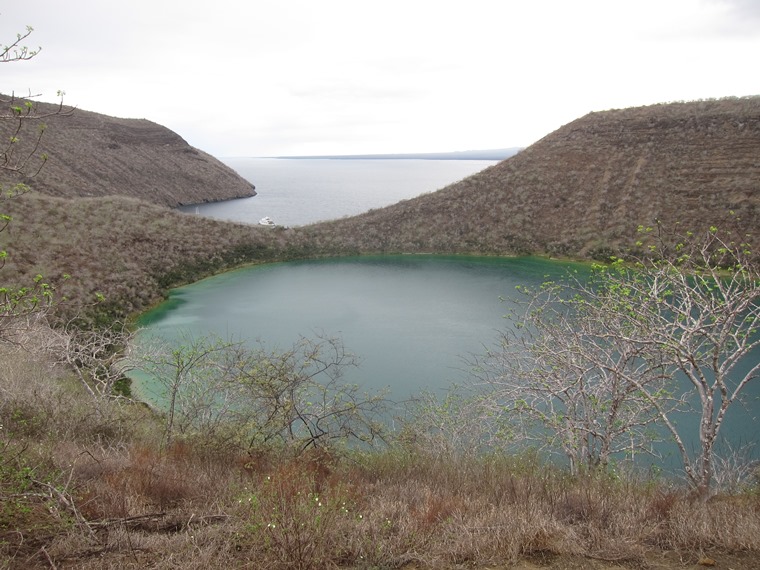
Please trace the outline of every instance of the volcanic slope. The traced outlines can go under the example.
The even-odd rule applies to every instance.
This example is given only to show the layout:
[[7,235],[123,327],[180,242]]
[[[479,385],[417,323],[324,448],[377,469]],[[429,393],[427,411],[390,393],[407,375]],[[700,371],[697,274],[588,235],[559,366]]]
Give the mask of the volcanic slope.
[[[34,150],[39,124],[45,124],[45,130],[34,160],[47,153],[48,159],[34,179],[0,170],[0,185],[7,187],[16,182],[24,182],[40,193],[58,197],[127,196],[170,207],[179,205],[223,200],[256,195],[254,187],[230,168],[208,154],[191,146],[177,134],[165,127],[144,119],[122,119],[77,109],[70,113],[59,113],[59,105],[34,103],[33,119],[25,120],[21,133],[14,134],[18,122],[13,120],[0,121],[0,135],[4,141],[13,136],[19,138],[13,153],[21,158]],[[25,170],[27,175],[33,174],[37,167],[31,163]],[[23,108],[24,100],[15,100],[13,105]]]
[[558,129],[513,157],[439,191],[358,216],[312,227],[313,238],[328,250],[332,244],[350,245],[357,251],[434,252],[515,254],[542,253],[565,256],[603,258],[636,240],[637,227],[660,221],[671,227],[678,222],[684,230],[729,224],[743,234],[752,232],[756,252],[760,217],[760,96],[659,105],[591,113]]

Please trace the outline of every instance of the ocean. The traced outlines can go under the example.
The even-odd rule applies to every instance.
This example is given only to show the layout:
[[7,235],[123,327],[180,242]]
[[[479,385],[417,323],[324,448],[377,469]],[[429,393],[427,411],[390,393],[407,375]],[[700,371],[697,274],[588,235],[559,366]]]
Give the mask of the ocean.
[[440,189],[497,163],[499,161],[476,160],[370,159],[285,159],[263,158],[222,158],[223,161],[256,187],[257,195],[253,197],[210,204],[183,206],[180,210],[219,219],[254,224],[266,216],[281,226],[299,226],[358,214],[374,208],[378,208]]

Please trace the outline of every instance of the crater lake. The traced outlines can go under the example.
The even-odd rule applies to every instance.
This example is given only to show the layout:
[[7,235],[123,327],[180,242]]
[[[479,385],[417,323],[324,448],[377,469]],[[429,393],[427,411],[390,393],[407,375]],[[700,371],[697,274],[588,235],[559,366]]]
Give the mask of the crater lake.
[[[537,285],[548,278],[555,278],[574,268],[575,264],[555,262],[537,258],[494,258],[450,256],[398,255],[276,263],[240,269],[173,290],[168,301],[141,318],[143,341],[153,336],[172,341],[185,334],[200,336],[210,334],[263,343],[270,348],[286,350],[301,336],[312,338],[321,335],[340,338],[348,351],[358,356],[360,367],[346,371],[345,381],[374,390],[389,389],[391,399],[401,400],[422,389],[442,389],[465,378],[464,358],[496,343],[499,330],[510,324],[503,318],[510,308],[504,299],[516,295],[517,285]],[[136,386],[138,393],[152,400],[150,383]]]
[[[544,281],[587,269],[586,265],[535,258],[510,258],[422,255],[399,255],[315,260],[261,265],[239,269],[173,290],[166,302],[141,317],[140,343],[157,336],[170,341],[188,333],[197,336],[210,334],[260,343],[272,350],[287,350],[301,337],[315,338],[320,335],[340,338],[347,350],[357,356],[361,366],[346,370],[345,382],[357,384],[369,391],[388,390],[390,399],[400,401],[425,389],[443,392],[453,383],[462,383],[468,379],[467,356],[482,353],[498,341],[498,332],[512,325],[505,317],[518,285],[534,286]],[[255,185],[259,194],[252,198],[183,208],[188,212],[253,224],[266,215],[281,225],[302,225],[358,213],[435,190],[491,165],[496,161],[224,159],[231,166]],[[745,405],[734,408],[722,434],[739,448],[756,440],[757,412],[760,407],[760,385],[755,382],[747,392]],[[159,398],[150,379],[137,374],[132,385],[137,395],[150,402]],[[691,422],[695,417],[681,417],[682,421]]]

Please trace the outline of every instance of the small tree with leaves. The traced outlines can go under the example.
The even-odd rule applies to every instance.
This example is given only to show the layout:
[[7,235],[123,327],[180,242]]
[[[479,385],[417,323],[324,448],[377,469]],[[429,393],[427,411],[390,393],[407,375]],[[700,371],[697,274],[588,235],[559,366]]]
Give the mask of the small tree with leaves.
[[[32,99],[39,96],[30,93],[24,98],[19,98],[14,95],[0,97],[2,108],[0,112],[0,123],[4,137],[0,145],[0,171],[17,173],[32,178],[40,171],[47,160],[47,155],[38,153],[41,141],[46,128],[43,119],[56,115],[70,115],[74,109],[65,109],[63,103],[64,91],[58,91],[59,103],[58,108],[49,112],[39,113]],[[33,32],[33,27],[27,26],[25,32],[18,34],[13,42],[0,48],[0,63],[12,63],[30,60],[39,54],[41,48],[31,49],[22,44]],[[26,185],[19,183],[4,191],[19,193],[29,189]],[[32,126],[32,132],[28,131]]]
[[[0,97],[0,174],[15,176],[17,181],[0,185],[0,202],[16,197],[29,191],[29,186],[24,182],[37,175],[47,160],[47,155],[38,152],[45,129],[44,119],[52,115],[71,114],[74,109],[63,109],[63,93],[59,92],[60,102],[58,108],[52,112],[38,113],[30,97],[24,100],[19,99],[14,95]],[[38,317],[45,312],[52,302],[53,288],[46,283],[41,275],[36,275],[29,286],[18,287],[0,286],[0,341],[17,342],[17,335],[25,320]],[[27,61],[38,55],[40,49],[30,49],[22,44],[34,30],[28,26],[24,33],[19,33],[11,43],[0,48],[0,63],[10,63]],[[0,211],[0,233],[6,230],[12,218]],[[0,248],[0,270],[4,265],[9,253]]]
[[0,63],[5,63],[29,60],[36,56],[42,48],[32,49],[22,44],[32,33],[34,28],[27,26],[24,32],[17,34],[15,40],[8,45],[4,45],[0,51]]
[[453,385],[441,394],[427,390],[423,391],[404,403],[403,414],[396,419],[397,431],[395,440],[403,448],[416,455],[422,454],[440,460],[448,461],[467,457],[472,458],[481,454],[491,452],[509,443],[509,431],[504,429],[504,416],[501,409],[496,414],[480,390],[471,390],[465,386]]
[[184,333],[176,342],[170,343],[161,339],[153,339],[149,345],[140,346],[134,367],[147,375],[159,387],[146,397],[166,413],[164,444],[171,444],[177,432],[188,435],[192,430],[210,433],[210,424],[217,425],[226,414],[224,384],[228,378],[224,371],[230,355],[236,353],[242,344],[213,337],[198,337]]

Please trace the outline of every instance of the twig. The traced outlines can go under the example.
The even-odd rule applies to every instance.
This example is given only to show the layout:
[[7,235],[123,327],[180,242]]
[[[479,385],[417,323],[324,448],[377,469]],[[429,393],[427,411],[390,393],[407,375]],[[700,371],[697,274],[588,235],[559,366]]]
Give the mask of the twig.
[[157,513],[153,513],[128,517],[90,522],[91,527],[105,527],[117,525],[133,525],[141,521],[151,519],[157,519],[166,516],[166,512],[161,512]]
[[[217,515],[208,515],[200,517],[195,517],[194,524],[201,524],[206,523],[223,521],[229,519],[231,515],[222,514]],[[190,526],[191,521],[189,520],[186,526]]]
[[62,505],[73,514],[79,526],[85,529],[92,539],[95,537],[93,529],[85,518],[79,512],[74,503],[64,492],[58,490],[52,485],[36,480],[31,480],[34,484],[49,490],[51,499],[54,494],[57,497],[58,501]]
[[[112,526],[118,526],[131,527],[140,524],[141,522],[150,520],[155,521],[169,515],[164,512],[153,513],[128,517],[95,521],[88,523],[91,528],[104,528]],[[192,514],[189,519],[183,523],[181,522],[170,525],[178,529],[187,528],[191,526],[223,521],[229,519],[231,515],[223,514],[200,516]]]
[[50,566],[53,570],[57,570],[57,567],[47,552],[44,546],[42,548],[41,546],[41,551],[45,556],[50,565]]

